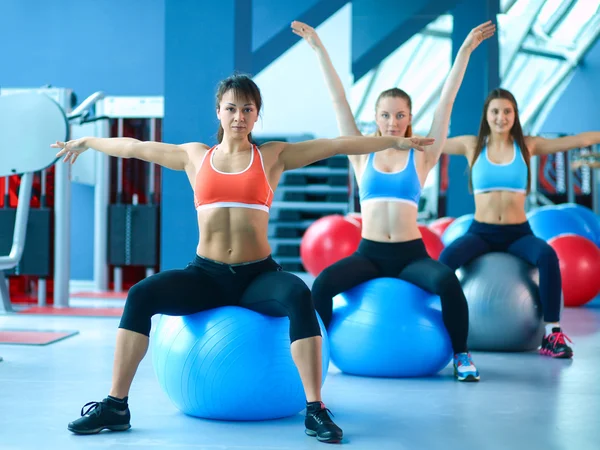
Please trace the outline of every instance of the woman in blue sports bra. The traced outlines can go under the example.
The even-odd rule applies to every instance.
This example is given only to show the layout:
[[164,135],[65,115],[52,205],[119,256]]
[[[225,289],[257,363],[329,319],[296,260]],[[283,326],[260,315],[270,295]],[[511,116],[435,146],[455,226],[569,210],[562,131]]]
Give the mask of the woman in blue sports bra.
[[[321,272],[314,282],[312,292],[315,306],[327,328],[332,318],[333,297],[362,283],[378,277],[398,277],[439,296],[441,300],[443,319],[453,345],[455,376],[459,381],[478,381],[480,377],[467,348],[468,322],[468,306],[460,284],[453,271],[443,264],[430,258],[424,246],[417,222],[418,204],[423,185],[429,172],[437,163],[446,137],[453,104],[463,78],[471,53],[481,42],[494,34],[495,26],[489,21],[473,29],[460,48],[453,66],[445,82],[429,134],[437,140],[426,152],[409,151],[403,154],[392,149],[361,157],[349,156],[359,187],[362,216],[362,237],[358,250],[352,255],[339,261]],[[314,29],[300,22],[292,22],[293,33],[304,38],[316,52],[334,105],[340,134],[344,136],[360,135],[342,84],[324,47]],[[411,99],[404,91],[394,88],[381,93],[375,105],[378,136],[411,136]]]
[[538,267],[539,273],[540,294],[546,326],[546,330],[540,350],[541,354],[557,358],[571,358],[573,354],[572,348],[567,344],[569,340],[560,327],[561,278],[557,254],[545,241],[534,236],[526,217],[525,202],[530,186],[530,156],[545,155],[589,145],[600,142],[600,132],[592,132],[554,139],[524,136],[520,122],[516,100],[510,92],[504,89],[495,89],[489,95],[485,102],[478,136],[461,136],[448,139],[443,149],[443,153],[463,155],[469,160],[471,185],[475,199],[475,218],[467,233],[444,249],[439,259],[454,270],[481,255],[491,251],[504,251],[515,255]]

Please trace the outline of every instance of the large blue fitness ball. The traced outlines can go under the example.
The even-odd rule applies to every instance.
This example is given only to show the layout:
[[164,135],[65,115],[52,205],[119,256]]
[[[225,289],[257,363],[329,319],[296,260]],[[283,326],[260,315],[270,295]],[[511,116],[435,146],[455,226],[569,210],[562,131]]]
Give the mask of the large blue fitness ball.
[[[227,306],[183,317],[161,316],[152,337],[152,356],[155,372],[161,387],[176,407],[186,414],[202,418],[226,420],[262,420],[286,417],[299,413],[305,406],[306,399],[301,380],[290,353],[289,318],[270,317],[241,307]],[[327,336],[320,321],[323,338],[323,383],[326,376],[329,363],[329,352]]]
[[586,238],[593,242],[597,241],[596,240],[592,230],[583,218],[578,214],[566,208],[559,208],[553,205],[538,208],[531,211],[527,214],[527,217],[533,232],[538,237],[547,241],[555,237],[566,234],[575,234]]
[[443,243],[446,248],[448,246],[457,239],[463,236],[468,230],[472,223],[474,219],[474,214],[466,214],[454,220],[446,229],[442,235],[441,239]]
[[439,298],[405,281],[394,278],[378,278],[362,284],[336,297],[332,321],[329,328],[329,336],[332,362],[343,372],[356,375],[379,377],[416,377],[434,375],[446,366],[452,358],[452,350],[450,340],[442,320]]
[[585,222],[585,223],[590,229],[594,238],[593,242],[600,247],[600,217],[597,215],[590,209],[582,205],[571,203],[558,205],[558,209],[576,215]]

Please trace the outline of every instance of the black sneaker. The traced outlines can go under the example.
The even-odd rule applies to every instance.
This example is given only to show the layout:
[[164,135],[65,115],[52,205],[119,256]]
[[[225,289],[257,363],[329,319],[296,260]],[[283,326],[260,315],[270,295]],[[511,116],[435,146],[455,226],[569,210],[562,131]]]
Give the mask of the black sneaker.
[[[81,411],[82,417],[68,424],[69,431],[78,434],[95,434],[100,432],[105,429],[112,431],[125,431],[131,428],[130,421],[130,412],[126,403],[123,409],[115,407],[110,399],[106,398],[101,402],[90,402],[84,405]],[[84,408],[89,407],[84,413]]]
[[316,437],[320,442],[333,443],[337,443],[341,441],[343,436],[343,432],[332,420],[329,415],[331,412],[321,403],[319,402],[308,405],[305,421],[305,431],[307,435]]
[[571,342],[571,340],[562,332],[560,328],[553,328],[552,333],[547,336],[544,336],[539,352],[543,355],[550,356],[554,358],[563,358],[567,359],[573,357],[573,351],[566,341]]

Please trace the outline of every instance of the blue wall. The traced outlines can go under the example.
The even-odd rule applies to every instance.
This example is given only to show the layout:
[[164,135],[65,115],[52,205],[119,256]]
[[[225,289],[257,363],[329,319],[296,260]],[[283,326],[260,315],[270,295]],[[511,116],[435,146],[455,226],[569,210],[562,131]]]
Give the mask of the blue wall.
[[164,0],[56,0],[49,2],[34,0],[2,0],[2,26],[0,32],[2,67],[0,82],[3,86],[36,87],[46,84],[74,89],[80,100],[94,92],[101,89],[113,95],[162,95],[164,80]]
[[266,44],[269,40],[277,35],[280,31],[285,30],[289,32],[290,23],[294,20],[299,20],[303,12],[318,4],[321,0],[304,0],[284,1],[262,0],[252,0],[252,6],[253,10],[252,15],[253,24],[252,35],[252,50],[257,50]]
[[[164,82],[164,0],[56,0],[49,2],[38,0],[2,0],[2,25],[0,29],[0,56],[1,60],[0,83],[3,87],[37,87],[48,84],[58,87],[72,88],[80,101],[95,91],[102,90],[111,95],[162,95]],[[73,183],[72,190],[73,212],[72,216],[71,279],[92,279],[93,275],[93,187]]]

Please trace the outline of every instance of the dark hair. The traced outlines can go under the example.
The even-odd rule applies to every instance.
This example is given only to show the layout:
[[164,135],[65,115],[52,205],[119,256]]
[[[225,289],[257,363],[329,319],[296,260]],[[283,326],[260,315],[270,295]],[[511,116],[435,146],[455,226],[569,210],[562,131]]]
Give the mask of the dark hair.
[[520,147],[522,155],[527,167],[527,193],[529,193],[531,180],[530,159],[530,154],[527,148],[519,116],[517,104],[515,97],[508,91],[502,88],[498,88],[491,91],[486,100],[483,107],[483,111],[475,150],[470,166],[469,173],[469,184],[472,192],[472,166],[480,155],[482,150],[486,143],[486,139],[490,133],[490,128],[487,119],[487,111],[492,100],[497,99],[505,99],[511,102],[515,112],[515,117],[513,126],[510,132],[512,137]]
[[[407,101],[410,113],[412,110],[412,102],[410,96],[406,92],[401,89],[397,88],[391,88],[380,93],[378,97],[375,106],[376,111],[381,100],[381,99],[390,97],[395,98],[401,98]],[[405,133],[405,137],[412,137],[412,127],[409,123]],[[375,133],[376,136],[382,136],[378,127]]]
[[[259,113],[260,113],[262,105],[262,99],[260,90],[251,78],[250,76],[243,74],[233,74],[233,75],[221,81],[218,86],[216,94],[216,108],[219,109],[221,101],[226,92],[233,90],[236,98],[246,98],[253,101]],[[222,142],[224,131],[220,123],[217,135],[218,144]],[[251,143],[254,143],[251,133],[248,138]]]

